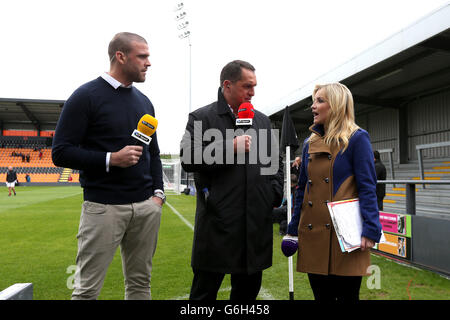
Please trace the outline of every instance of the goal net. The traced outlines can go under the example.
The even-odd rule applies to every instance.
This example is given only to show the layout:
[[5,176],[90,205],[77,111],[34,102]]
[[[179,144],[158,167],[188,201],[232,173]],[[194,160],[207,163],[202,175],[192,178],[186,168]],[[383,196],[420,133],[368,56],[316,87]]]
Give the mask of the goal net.
[[162,163],[164,188],[165,193],[169,193],[180,194],[181,190],[181,166],[180,159],[161,159]]

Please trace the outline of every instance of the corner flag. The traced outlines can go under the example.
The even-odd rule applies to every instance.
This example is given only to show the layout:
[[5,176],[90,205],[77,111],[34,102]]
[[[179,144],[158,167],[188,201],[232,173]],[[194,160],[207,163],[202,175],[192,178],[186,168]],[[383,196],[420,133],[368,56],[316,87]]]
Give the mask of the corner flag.
[[292,147],[292,151],[294,151],[299,148],[299,143],[297,137],[297,136],[294,125],[289,112],[288,106],[286,106],[283,118],[281,137],[281,147],[284,149],[288,146]]
[[[291,222],[292,202],[290,189],[291,191],[291,164],[290,166],[291,146],[293,152],[300,146],[298,140],[294,125],[289,112],[288,106],[286,106],[283,119],[281,138],[281,148],[285,149],[286,153],[285,169],[286,185],[287,211],[287,223]],[[292,255],[288,259],[289,285],[289,299],[294,301],[293,274]]]

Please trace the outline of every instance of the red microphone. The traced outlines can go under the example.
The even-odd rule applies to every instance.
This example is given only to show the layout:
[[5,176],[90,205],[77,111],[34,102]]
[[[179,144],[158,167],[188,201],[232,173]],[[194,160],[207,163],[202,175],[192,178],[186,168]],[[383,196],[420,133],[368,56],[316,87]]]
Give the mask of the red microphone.
[[236,120],[236,126],[251,126],[255,114],[253,105],[249,102],[245,102],[240,105],[240,106],[238,110],[238,117]]

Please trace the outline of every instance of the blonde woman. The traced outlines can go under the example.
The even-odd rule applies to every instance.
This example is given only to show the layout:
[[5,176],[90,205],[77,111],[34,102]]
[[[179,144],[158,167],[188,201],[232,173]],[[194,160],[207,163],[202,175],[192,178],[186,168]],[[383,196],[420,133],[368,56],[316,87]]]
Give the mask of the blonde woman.
[[[370,249],[381,238],[381,228],[376,193],[376,177],[372,149],[368,133],[356,125],[354,119],[354,110],[352,94],[345,85],[337,83],[317,85],[313,92],[313,103],[311,107],[315,123],[309,128],[312,133],[306,140],[303,147],[302,160],[293,216],[288,228],[288,235],[298,235],[299,245],[297,271],[307,273],[316,300],[358,300],[362,276],[367,274],[367,269],[370,265]],[[361,249],[347,253],[341,252],[327,207],[327,202],[347,199],[359,198],[363,224]]]

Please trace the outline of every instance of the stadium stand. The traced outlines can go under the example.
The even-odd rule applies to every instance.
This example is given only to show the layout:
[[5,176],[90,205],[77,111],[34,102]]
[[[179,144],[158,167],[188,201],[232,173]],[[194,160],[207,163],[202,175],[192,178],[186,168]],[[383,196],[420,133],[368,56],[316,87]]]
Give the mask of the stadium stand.
[[[418,214],[430,216],[439,216],[449,218],[450,194],[450,185],[441,184],[443,185],[425,185],[425,189],[420,185],[416,185],[416,210]],[[403,213],[405,208],[406,192],[404,185],[386,185],[386,196],[384,199],[384,209],[390,212],[396,212]],[[450,159],[443,159],[439,160],[429,160],[424,163],[425,173],[425,180],[446,180],[450,179]],[[402,164],[395,166],[395,178],[399,180],[420,180],[417,163],[410,163],[408,164]],[[390,179],[389,169],[387,179]]]
[[[28,136],[2,136],[0,139],[0,173],[3,179],[9,166],[12,166],[17,173],[18,179],[20,183],[26,183],[26,175],[30,175],[30,183],[49,183],[68,182],[79,183],[79,175],[78,171],[72,172],[74,170],[57,167],[53,164],[51,157],[51,136],[44,137]],[[61,175],[65,169],[65,175],[62,179]]]

